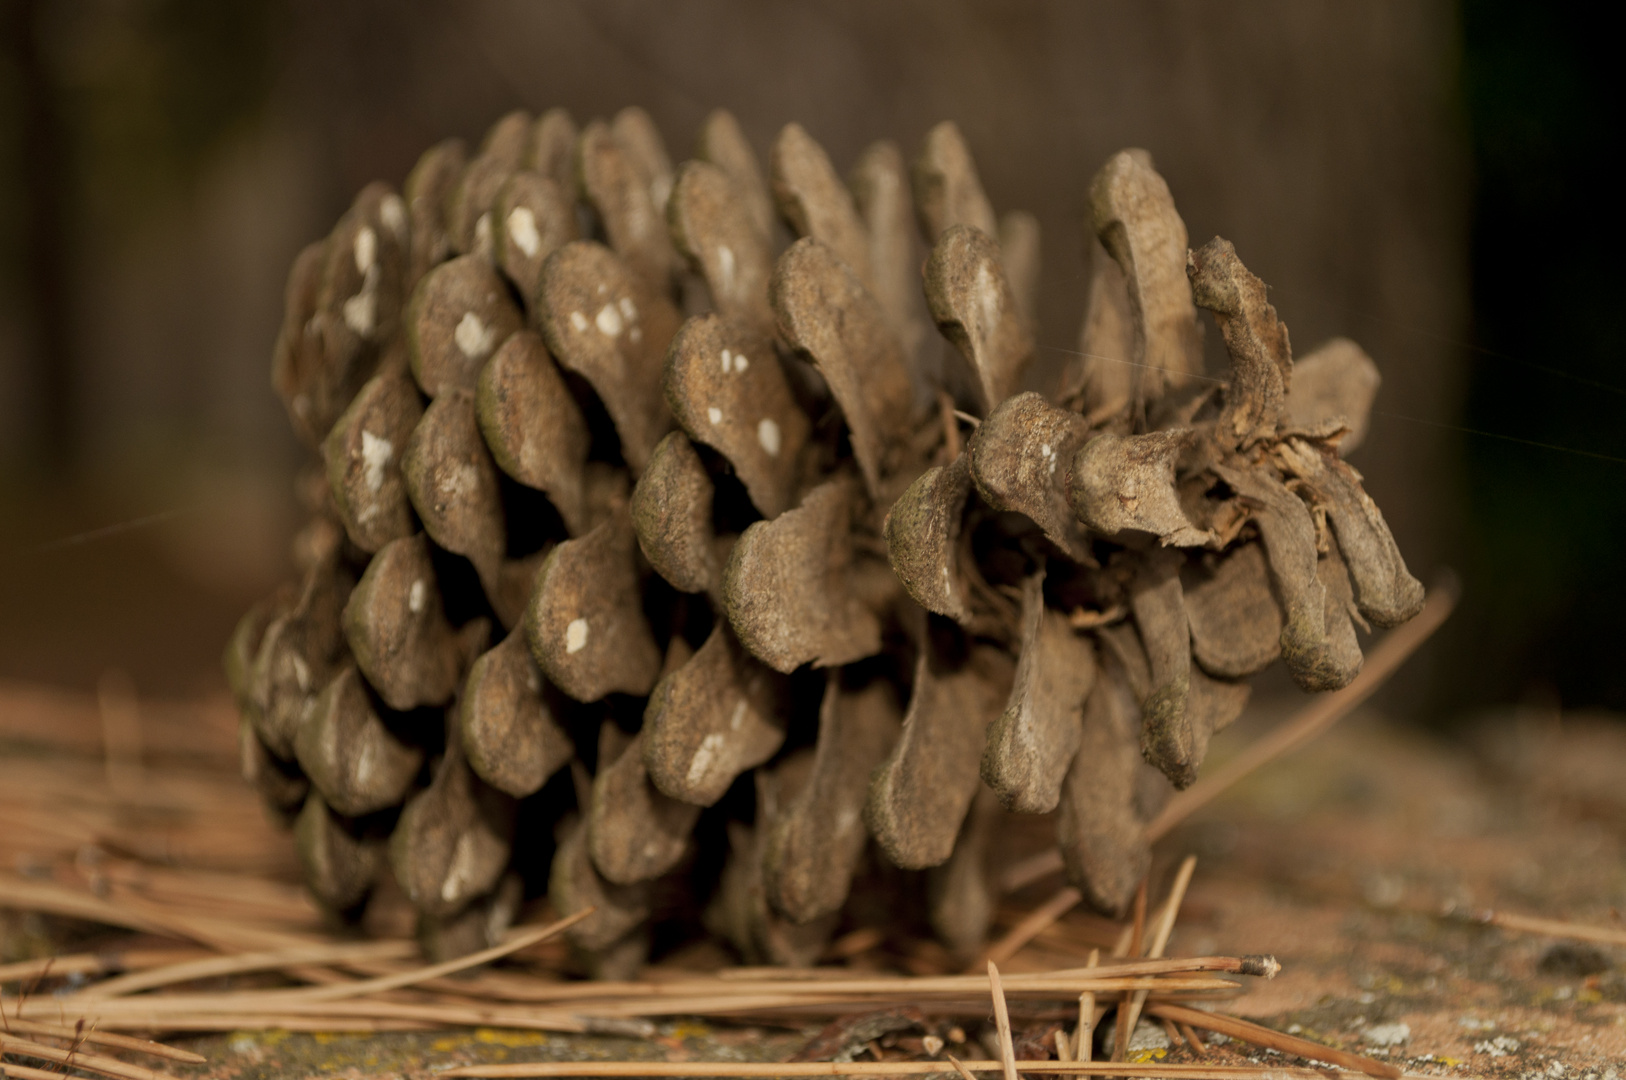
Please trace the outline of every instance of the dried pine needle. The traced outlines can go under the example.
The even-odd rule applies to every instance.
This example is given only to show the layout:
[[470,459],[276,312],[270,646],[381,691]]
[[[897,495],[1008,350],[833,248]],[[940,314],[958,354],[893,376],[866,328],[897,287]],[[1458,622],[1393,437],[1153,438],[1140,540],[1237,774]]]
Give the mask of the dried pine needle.
[[1478,910],[1460,911],[1448,909],[1447,914],[1512,931],[1617,946],[1626,946],[1626,930],[1520,914],[1496,910]]
[[[9,1034],[0,1031],[0,1053],[44,1060],[122,1080],[161,1080],[163,1075],[152,1070],[100,1055],[81,1052],[77,1047],[66,1050]],[[2,1066],[1,1071],[10,1066]]]
[[1071,886],[1065,886],[1021,921],[999,940],[987,949],[984,958],[985,962],[1004,963],[1040,934],[1084,900],[1081,892]]
[[[1157,923],[1146,954],[1151,958],[1160,958],[1172,933],[1179,909],[1195,869],[1196,856],[1187,856],[1182,862]],[[1119,1024],[1119,1031],[1123,1041],[1116,1048],[1115,1056],[1121,1060],[1147,998],[1147,991],[1136,991],[1127,1004],[1127,1019]]]
[[1005,1080],[1018,1080],[1015,1062],[1014,1046],[1008,1009],[997,966],[991,959],[987,964],[987,971],[999,1040]]
[[[657,1062],[578,1061],[574,1062],[534,1062],[462,1066],[437,1074],[449,1078],[521,1078],[718,1077],[741,1078],[850,1076],[913,1076],[943,1073],[942,1061],[858,1062]],[[1162,1080],[1326,1080],[1321,1072],[1303,1067],[1193,1064],[1081,1062],[1018,1060],[1013,1063],[1017,1071],[1076,1076],[1118,1076]],[[962,1077],[978,1073],[1005,1073],[1006,1063],[1002,1061],[976,1060],[962,1062],[948,1058]]]
[[157,1056],[192,1064],[204,1063],[206,1059],[193,1052],[144,1039],[99,1031],[87,1026],[82,1028],[22,1019],[8,1016],[0,1020],[0,1025],[11,1032],[71,1040]]
[[1396,1066],[1276,1031],[1239,1018],[1166,1003],[1154,1003],[1148,1009],[1153,1015],[1219,1033],[1283,1053],[1320,1061],[1388,1080],[1398,1080],[1404,1073]]
[[120,976],[95,984],[72,996],[69,1000],[80,1001],[111,998],[151,989],[200,979],[271,970],[286,970],[296,965],[342,963],[348,961],[404,959],[419,954],[419,945],[409,940],[385,940],[370,942],[297,946],[293,948],[196,959]]

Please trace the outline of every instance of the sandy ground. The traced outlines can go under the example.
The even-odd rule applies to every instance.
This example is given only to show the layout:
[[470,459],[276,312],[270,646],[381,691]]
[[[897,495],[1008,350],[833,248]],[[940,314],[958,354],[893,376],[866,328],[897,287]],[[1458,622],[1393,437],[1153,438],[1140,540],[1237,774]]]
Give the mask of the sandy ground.
[[1315,746],[1269,769],[1167,840],[1165,855],[1195,852],[1200,858],[1188,915],[1176,932],[1172,949],[1187,953],[1273,952],[1284,973],[1241,998],[1235,1010],[1272,1026],[1393,1060],[1419,1072],[1494,1077],[1601,1077],[1626,1074],[1626,950],[1503,931],[1441,912],[1493,908],[1626,930],[1620,911],[1626,908],[1626,726],[1606,718],[1491,717],[1467,745],[1446,744],[1357,716]]

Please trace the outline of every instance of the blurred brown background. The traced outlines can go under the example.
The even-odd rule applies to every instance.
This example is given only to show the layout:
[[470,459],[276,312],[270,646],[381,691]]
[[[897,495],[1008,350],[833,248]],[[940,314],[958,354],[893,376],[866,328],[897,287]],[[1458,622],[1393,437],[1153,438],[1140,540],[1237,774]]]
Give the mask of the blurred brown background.
[[[422,149],[450,133],[474,140],[506,109],[565,105],[580,120],[643,104],[680,160],[709,109],[729,107],[762,152],[782,122],[800,120],[843,170],[871,139],[891,136],[911,155],[929,125],[949,117],[963,128],[995,207],[1031,209],[1044,226],[1040,364],[1054,368],[1075,343],[1089,276],[1080,222],[1084,189],[1098,164],[1122,146],[1147,147],[1169,181],[1195,244],[1222,233],[1267,282],[1301,352],[1338,333],[1359,339],[1385,375],[1370,436],[1354,457],[1419,577],[1450,562],[1466,575],[1469,629],[1412,668],[1391,693],[1391,707],[1439,715],[1481,696],[1561,695],[1610,702],[1622,683],[1574,682],[1527,650],[1543,633],[1524,607],[1474,609],[1476,594],[1507,604],[1509,572],[1483,538],[1484,490],[1507,495],[1503,462],[1480,457],[1458,427],[1506,428],[1519,418],[1527,368],[1498,369],[1487,400],[1477,344],[1565,366],[1479,313],[1485,235],[1507,235],[1485,220],[1485,87],[1500,88],[1495,47],[1525,48],[1494,3],[1399,2],[790,2],[417,2],[281,0],[0,0],[0,677],[86,685],[118,668],[147,693],[218,686],[218,651],[239,612],[283,574],[294,513],[288,480],[300,457],[267,380],[284,274],[297,249],[326,231],[366,181],[400,182]],[[1619,467],[1509,443],[1537,499],[1547,470],[1601,469],[1591,489],[1626,479]],[[1550,407],[1562,415],[1578,388],[1565,382]],[[1523,168],[1517,145],[1503,171]]]

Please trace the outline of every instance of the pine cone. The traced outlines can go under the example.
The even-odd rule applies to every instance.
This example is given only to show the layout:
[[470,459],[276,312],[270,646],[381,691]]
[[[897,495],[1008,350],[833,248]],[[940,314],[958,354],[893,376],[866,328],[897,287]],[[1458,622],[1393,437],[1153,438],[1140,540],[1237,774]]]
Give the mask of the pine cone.
[[[1095,269],[1078,357],[1053,395],[1019,391],[1033,351],[1038,228],[1029,214],[994,215],[957,128],[933,128],[911,169],[891,142],[869,147],[845,184],[817,143],[793,123],[773,143],[767,179],[732,117],[715,112],[675,173],[646,113],[632,109],[579,131],[562,111],[504,116],[472,158],[454,141],[426,152],[399,195],[377,183],[293,266],[272,375],[295,428],[323,462],[300,486],[314,519],[297,546],[302,577],[245,615],[227,650],[226,667],[241,708],[244,774],[294,826],[313,894],[336,912],[355,910],[386,865],[417,910],[430,951],[472,950],[500,931],[519,900],[518,870],[553,850],[546,888],[559,912],[599,908],[569,933],[590,971],[623,972],[645,956],[650,915],[675,888],[690,887],[697,825],[729,850],[706,920],[751,959],[811,963],[835,927],[871,838],[894,867],[927,871],[928,919],[955,949],[976,948],[993,907],[985,859],[1005,813],[1054,812],[1068,876],[1100,910],[1121,912],[1150,861],[1143,827],[1169,790],[1194,780],[1211,736],[1240,714],[1251,676],[1279,657],[1306,690],[1344,686],[1362,663],[1354,626],[1404,622],[1423,602],[1378,511],[1341,455],[1362,432],[1378,374],[1357,345],[1335,340],[1297,363],[1263,285],[1220,238],[1193,253],[1167,187],[1142,150],[1112,157],[1088,189]],[[1197,307],[1211,311],[1231,359],[1228,379],[1204,377]],[[774,210],[797,239],[775,256]],[[921,296],[914,218],[929,248]],[[927,344],[927,314],[952,347]]]

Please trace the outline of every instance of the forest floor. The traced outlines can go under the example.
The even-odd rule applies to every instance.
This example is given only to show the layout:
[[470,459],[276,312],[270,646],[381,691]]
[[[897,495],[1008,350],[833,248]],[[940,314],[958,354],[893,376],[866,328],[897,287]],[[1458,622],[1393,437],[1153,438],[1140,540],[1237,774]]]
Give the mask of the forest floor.
[[[1283,971],[1272,981],[1255,980],[1226,1009],[1274,1028],[1379,1058],[1415,1074],[1591,1080],[1626,1078],[1626,948],[1510,930],[1467,917],[1486,910],[1568,920],[1621,935],[1626,925],[1626,723],[1615,717],[1529,714],[1488,717],[1464,740],[1450,741],[1391,725],[1370,711],[1357,713],[1311,746],[1258,772],[1160,842],[1149,893],[1159,898],[1181,857],[1195,853],[1199,862],[1168,955],[1273,953]],[[456,1064],[547,1059],[783,1060],[818,1030],[683,1020],[661,1023],[650,1040],[485,1029],[370,1034],[238,1032],[170,1040],[207,1056],[208,1066],[170,1068],[176,1075],[267,1080],[299,1076],[428,1076]],[[19,813],[42,769],[80,770],[87,808],[102,796],[101,745],[118,700],[0,682],[0,790],[5,814]],[[179,752],[191,778],[212,790],[216,814],[243,835],[260,872],[292,882],[296,868],[288,838],[257,816],[254,796],[232,778],[234,724],[224,695],[193,701],[142,705],[145,733],[135,741],[150,757]],[[0,963],[113,941],[102,930],[0,909]],[[185,845],[139,818],[68,807],[64,818],[99,828],[103,848],[158,864],[189,859]],[[1102,920],[1075,910],[1003,966],[1016,972],[1076,964],[1076,939]],[[1267,701],[1215,742],[1215,760],[1237,751],[1298,702]],[[1050,878],[1015,894],[1001,911],[997,935],[1062,884]],[[0,844],[7,874],[39,877],[22,830]],[[1142,1026],[1142,1060],[1197,1061],[1189,1047],[1158,1047],[1163,1032]],[[1208,1061],[1286,1061],[1233,1042],[1210,1048]],[[691,954],[701,966],[724,955],[714,947]],[[879,961],[859,954],[847,962],[873,968]]]

